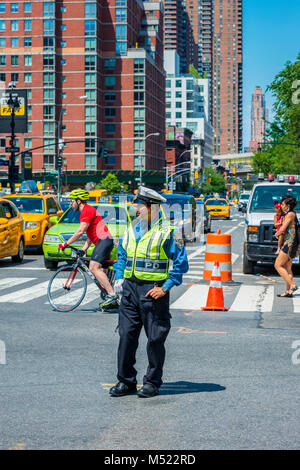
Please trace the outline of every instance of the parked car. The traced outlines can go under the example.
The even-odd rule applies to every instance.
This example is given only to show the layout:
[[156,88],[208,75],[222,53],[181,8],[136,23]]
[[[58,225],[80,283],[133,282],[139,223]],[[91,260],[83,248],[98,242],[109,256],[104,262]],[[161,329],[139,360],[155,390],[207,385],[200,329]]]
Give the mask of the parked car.
[[[47,269],[56,269],[60,261],[70,260],[71,249],[64,250],[67,252],[58,251],[58,245],[68,240],[74,232],[78,229],[80,221],[80,211],[75,211],[70,206],[60,219],[57,216],[51,217],[51,222],[54,224],[45,236],[43,245],[44,259],[44,264]],[[129,222],[135,216],[135,211],[131,212],[133,206],[125,204],[97,203],[93,202],[88,204],[96,207],[99,213],[106,223],[109,230],[114,238],[115,245],[111,255],[112,259],[116,259],[117,253],[117,246],[119,238],[125,231]],[[81,249],[87,238],[86,233],[72,245],[77,248]],[[94,246],[92,244],[87,251],[87,256],[91,256]]]
[[0,258],[11,257],[13,262],[22,262],[24,255],[25,241],[24,222],[22,217],[16,206],[11,202],[3,198],[0,198]]
[[205,205],[206,209],[210,212],[210,216],[213,218],[224,217],[227,219],[230,219],[230,207],[229,203],[226,199],[220,198],[212,198],[206,200]]
[[238,211],[246,212],[247,208],[247,205],[250,197],[250,193],[242,193],[240,196],[238,203]]
[[4,199],[13,202],[18,209],[24,219],[25,239],[25,243],[26,249],[41,249],[45,233],[53,224],[50,220],[51,216],[55,215],[59,217],[64,213],[52,194],[43,194],[39,192],[31,194],[18,192],[18,193],[4,196]]

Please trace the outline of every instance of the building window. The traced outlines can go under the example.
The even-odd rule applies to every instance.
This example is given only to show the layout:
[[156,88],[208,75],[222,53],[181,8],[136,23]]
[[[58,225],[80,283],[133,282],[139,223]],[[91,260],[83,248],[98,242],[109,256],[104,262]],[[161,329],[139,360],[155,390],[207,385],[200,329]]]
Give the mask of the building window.
[[53,122],[44,122],[43,129],[43,134],[47,136],[52,135],[54,135],[55,131],[55,123]]
[[112,155],[107,155],[106,158],[106,165],[109,166],[114,166],[116,163],[116,157]]
[[95,136],[96,134],[96,123],[94,122],[86,122],[85,125],[85,135],[90,136]]
[[176,120],[178,118],[182,118],[182,113],[180,112],[176,112]]
[[61,31],[65,31],[66,29],[66,25],[61,25],[60,27]]
[[88,105],[89,106],[85,106],[85,119],[90,120],[95,120],[96,118],[96,106],[92,106]]
[[86,99],[85,100],[86,103],[95,103],[96,101],[96,90],[94,89],[86,89],[85,92]]
[[32,148],[32,139],[30,138],[25,138],[24,141],[24,148]]
[[18,31],[19,29],[19,24],[18,20],[11,20],[11,31]]
[[44,38],[43,39],[43,48],[45,52],[52,51],[54,51],[55,45],[55,38],[53,37],[46,37]]
[[90,139],[85,139],[85,152],[90,153],[95,153],[96,151],[96,141],[97,140],[93,139],[88,138]]
[[85,6],[85,16],[86,18],[91,17],[96,17],[96,3],[86,3]]
[[31,47],[32,45],[32,41],[31,37],[25,37],[24,40],[24,47]]
[[127,50],[127,43],[125,42],[116,42],[116,55],[121,55],[126,54]]
[[186,89],[189,90],[193,90],[193,80],[187,80],[186,83]]
[[30,20],[24,20],[24,31],[31,31],[32,29],[32,21]]
[[32,74],[28,72],[27,72],[25,73],[24,74],[24,82],[27,83],[32,82]]
[[137,75],[139,76],[134,76],[134,89],[137,90],[144,89],[144,76],[141,76]]
[[180,102],[176,102],[176,108],[181,108],[182,107],[182,103]]
[[43,116],[45,120],[50,120],[54,119],[54,106],[50,105],[44,105],[43,108]]
[[104,85],[107,86],[115,86],[116,82],[116,77],[114,76],[105,76],[104,79]]
[[116,100],[116,93],[108,92],[110,93],[105,93],[104,96],[104,101],[107,101],[112,102]]
[[43,85],[49,87],[54,87],[55,83],[55,74],[52,72],[44,72],[43,75]]
[[19,9],[19,7],[18,3],[11,3],[11,12],[14,13],[18,13]]
[[85,35],[87,36],[94,35],[92,36],[96,35],[96,20],[85,20]]
[[18,48],[19,46],[19,38],[14,38],[16,37],[12,38],[11,39],[11,47],[14,48]]
[[116,141],[114,140],[105,140],[104,143],[104,147],[108,149],[107,150],[111,152],[112,151],[114,151],[116,146]]
[[114,58],[110,58],[108,59],[104,59],[104,68],[107,69],[115,69],[116,65],[116,59]]
[[176,96],[175,94],[176,98],[182,98],[182,92],[180,91],[176,91]]
[[109,134],[110,133],[115,133],[116,129],[116,124],[111,123],[107,123],[106,125],[105,123],[105,133]]
[[31,13],[32,11],[32,6],[31,2],[24,2],[24,13]]
[[43,99],[44,103],[53,103],[54,101],[55,94],[54,93],[54,89],[44,89],[43,92]]
[[66,60],[65,59],[61,59],[60,63],[61,61],[61,65],[64,65],[62,66],[66,65]]
[[5,24],[5,20],[0,20],[0,31],[5,31],[6,28]]
[[127,9],[125,8],[116,8],[116,22],[127,22]]
[[5,48],[6,46],[6,38],[0,38],[0,48]]
[[4,3],[0,3],[0,13],[5,13],[6,9],[6,4]]
[[144,96],[145,96],[144,92],[134,92],[134,105],[136,106],[143,105],[145,104],[144,100],[145,102]]
[[43,5],[43,16],[54,16],[55,12],[55,2],[44,2]]
[[66,47],[66,41],[61,41],[60,45],[62,46],[60,47]]
[[134,59],[134,73],[145,73],[145,63],[144,59]]
[[54,55],[44,55],[43,58],[43,68],[46,69],[54,69],[55,66]]
[[134,124],[134,137],[144,137],[145,129],[145,124]]
[[0,73],[0,82],[5,82],[6,80],[6,78],[5,73]]
[[16,82],[20,81],[19,80],[19,74],[17,73],[12,73],[11,76],[11,81]]
[[177,87],[175,88],[181,88],[181,80],[176,80],[175,86]]
[[85,58],[85,70],[96,70],[96,56],[90,55],[86,55]]
[[94,73],[85,73],[85,86],[96,86],[96,74]]
[[92,51],[96,50],[96,38],[85,38],[85,50],[88,51]]
[[134,140],[134,153],[144,153],[144,140]]
[[0,58],[0,66],[5,66],[6,64],[6,57],[5,55],[1,55]]
[[96,169],[97,167],[97,156],[95,155],[85,155],[85,168],[88,169]]
[[115,36],[117,40],[126,40],[127,38],[127,25],[123,25],[117,24],[115,28]]
[[24,55],[24,66],[32,66],[32,56],[30,55]]
[[[55,155],[52,155],[44,154],[43,163],[43,167],[46,169],[55,169]],[[49,147],[48,150],[49,152]]]
[[145,117],[145,108],[138,108],[134,109],[134,121],[144,121]]
[[105,117],[115,117],[116,115],[116,110],[117,109],[113,108],[106,107],[105,110]]
[[[55,21],[52,19],[46,19],[48,20],[44,20],[43,27],[43,33],[46,35],[54,36],[55,32]],[[45,3],[44,4],[45,6]]]
[[45,149],[44,147],[44,152],[55,152],[55,139],[53,138],[44,138],[44,143]]

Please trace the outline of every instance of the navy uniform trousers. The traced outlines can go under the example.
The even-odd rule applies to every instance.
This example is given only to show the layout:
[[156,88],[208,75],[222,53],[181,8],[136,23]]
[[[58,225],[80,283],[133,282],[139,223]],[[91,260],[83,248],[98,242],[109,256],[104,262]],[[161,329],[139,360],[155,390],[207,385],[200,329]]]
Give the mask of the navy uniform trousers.
[[151,297],[145,297],[146,293],[155,286],[164,284],[160,283],[139,281],[138,283],[132,280],[125,279],[123,286],[123,292],[120,304],[119,313],[119,332],[120,338],[118,352],[118,380],[128,384],[137,384],[136,378],[137,372],[134,367],[136,360],[136,353],[140,333],[143,326],[148,340],[147,344],[148,366],[147,371],[143,379],[143,384],[148,383],[154,384],[156,387],[160,387],[162,383],[163,366],[165,358],[165,348],[164,344],[171,327],[170,320],[171,316],[169,312],[169,292],[159,299],[156,300]]

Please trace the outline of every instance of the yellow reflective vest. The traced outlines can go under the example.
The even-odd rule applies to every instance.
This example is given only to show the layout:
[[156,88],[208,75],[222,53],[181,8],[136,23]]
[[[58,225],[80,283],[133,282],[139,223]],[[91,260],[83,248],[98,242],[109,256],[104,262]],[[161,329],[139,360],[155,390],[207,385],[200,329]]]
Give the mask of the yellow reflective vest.
[[138,243],[136,240],[134,230],[131,223],[124,235],[122,246],[127,254],[127,260],[124,272],[124,277],[128,279],[133,276],[139,280],[152,281],[161,281],[167,279],[169,270],[169,260],[164,250],[164,245],[171,235],[174,228],[169,222],[159,219],[148,232],[145,233]]

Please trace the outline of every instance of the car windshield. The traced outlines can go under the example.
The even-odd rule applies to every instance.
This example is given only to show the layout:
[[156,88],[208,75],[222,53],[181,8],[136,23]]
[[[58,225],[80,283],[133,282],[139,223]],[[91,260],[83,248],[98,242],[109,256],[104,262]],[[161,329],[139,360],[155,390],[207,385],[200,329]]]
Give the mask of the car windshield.
[[[98,212],[101,216],[105,220],[107,224],[128,224],[128,219],[126,210],[122,207],[116,207],[109,205],[107,206],[96,206]],[[80,224],[80,211],[74,211],[71,207],[62,217],[59,222],[61,224]]]
[[249,194],[245,194],[240,196],[240,200],[244,200],[242,199],[247,200],[251,197],[250,196]]
[[22,213],[44,213],[44,203],[43,199],[37,198],[27,197],[29,198],[23,197],[11,197],[10,200],[17,206],[18,210]]
[[205,204],[209,206],[210,205],[222,206],[226,206],[228,205],[227,201],[223,200],[215,199],[208,199]]
[[257,186],[255,190],[251,201],[250,212],[260,212],[258,211],[274,212],[274,204],[278,201],[280,202],[283,197],[287,195],[293,196],[297,199],[298,203],[297,211],[300,211],[300,186],[275,185],[271,184],[269,187],[263,186]]

